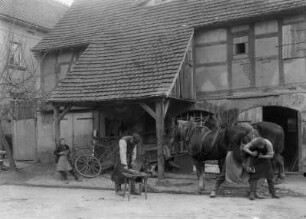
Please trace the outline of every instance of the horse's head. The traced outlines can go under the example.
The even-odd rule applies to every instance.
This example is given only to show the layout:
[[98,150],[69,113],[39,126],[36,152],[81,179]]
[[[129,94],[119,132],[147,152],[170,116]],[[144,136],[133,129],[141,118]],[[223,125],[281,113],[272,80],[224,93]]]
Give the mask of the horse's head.
[[242,139],[242,143],[245,144],[249,142],[253,139],[260,136],[259,135],[259,134],[257,130],[253,128],[251,124],[247,123],[243,123],[243,124],[238,125],[243,128],[244,130],[245,128],[245,134],[243,138]]
[[183,134],[186,121],[180,120],[174,120],[172,123],[169,142],[171,146],[174,142],[182,141],[183,139]]
[[205,122],[205,126],[211,130],[216,130],[220,128],[221,126],[221,122],[218,116],[219,115],[209,114],[206,119]]
[[192,117],[189,121],[177,120],[172,123],[172,126],[170,134],[170,145],[171,145],[175,142],[188,140],[190,132],[196,127],[196,124]]

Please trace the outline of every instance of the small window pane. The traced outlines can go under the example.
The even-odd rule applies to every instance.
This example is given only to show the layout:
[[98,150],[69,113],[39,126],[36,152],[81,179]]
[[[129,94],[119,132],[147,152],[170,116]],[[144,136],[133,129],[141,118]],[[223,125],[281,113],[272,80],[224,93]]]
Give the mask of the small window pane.
[[246,44],[244,43],[239,43],[235,45],[236,47],[236,54],[245,54],[246,52]]
[[[233,51],[234,59],[239,58],[246,58],[248,57],[249,49],[248,36],[244,36],[240,37],[235,37],[233,40]],[[243,56],[240,55],[247,55],[247,57]]]

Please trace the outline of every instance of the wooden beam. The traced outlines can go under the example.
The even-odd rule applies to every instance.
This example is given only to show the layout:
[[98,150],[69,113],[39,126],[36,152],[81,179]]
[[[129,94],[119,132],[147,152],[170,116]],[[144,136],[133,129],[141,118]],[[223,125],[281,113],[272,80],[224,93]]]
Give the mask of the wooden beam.
[[57,143],[60,138],[60,128],[59,111],[59,106],[55,105],[53,105],[53,130],[54,138],[55,148]]
[[228,87],[229,91],[231,91],[233,87],[233,79],[232,70],[233,52],[233,37],[230,28],[228,28],[227,31],[227,62],[228,78],[227,77],[228,83]]
[[278,61],[279,73],[279,83],[280,85],[284,85],[285,83],[284,69],[283,52],[283,31],[282,33],[283,24],[282,20],[278,20],[278,57],[279,63]]
[[60,107],[57,105],[53,105],[53,128],[54,138],[55,148],[60,138],[60,131],[61,133],[60,126],[60,122],[69,111],[71,109],[72,105],[68,105],[64,107],[64,109],[62,113],[60,113]]
[[65,106],[63,111],[60,115],[59,113],[59,117],[58,120],[61,121],[64,117],[70,110],[72,106],[73,105],[69,105]]
[[150,108],[147,104],[143,103],[139,103],[142,108],[150,115],[156,120],[157,119],[157,115],[156,114],[151,108],[151,106]]
[[302,140],[304,133],[303,134],[304,126],[306,124],[303,124],[302,119],[302,113],[300,112],[297,113],[298,129],[298,133],[297,131],[298,136],[302,136],[300,137],[298,137],[298,170],[300,173],[304,173],[303,168],[303,162],[305,158],[304,156],[303,158],[304,150],[305,150],[302,143],[303,140]]
[[164,111],[164,103],[162,100],[155,103],[156,113],[156,133],[157,141],[158,169],[158,180],[163,180],[164,178],[164,157],[163,153],[164,135]]
[[167,99],[164,103],[164,114],[163,118],[165,119],[169,106],[170,102],[169,98],[168,101]]
[[250,66],[251,72],[250,70],[251,78],[251,87],[256,87],[256,68],[255,51],[255,29],[254,24],[252,24],[250,25],[249,36],[249,54]]

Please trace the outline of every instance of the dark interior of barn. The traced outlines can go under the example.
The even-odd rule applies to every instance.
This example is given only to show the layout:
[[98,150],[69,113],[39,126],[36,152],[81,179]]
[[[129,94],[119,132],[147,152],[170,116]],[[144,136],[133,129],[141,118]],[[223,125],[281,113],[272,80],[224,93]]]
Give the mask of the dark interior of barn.
[[285,135],[285,146],[284,150],[282,154],[284,158],[285,166],[285,172],[294,172],[298,171],[298,121],[298,116],[297,111],[288,108],[273,106],[263,107],[263,121],[273,122],[283,127]]

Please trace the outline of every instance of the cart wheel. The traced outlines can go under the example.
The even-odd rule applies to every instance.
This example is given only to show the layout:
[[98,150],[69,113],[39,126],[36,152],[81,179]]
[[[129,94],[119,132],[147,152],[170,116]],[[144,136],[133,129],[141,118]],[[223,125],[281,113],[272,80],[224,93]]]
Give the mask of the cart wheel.
[[98,176],[101,172],[102,169],[100,161],[94,156],[88,155],[81,155],[76,159],[74,164],[75,166],[76,171],[81,175],[85,177],[92,178]]

